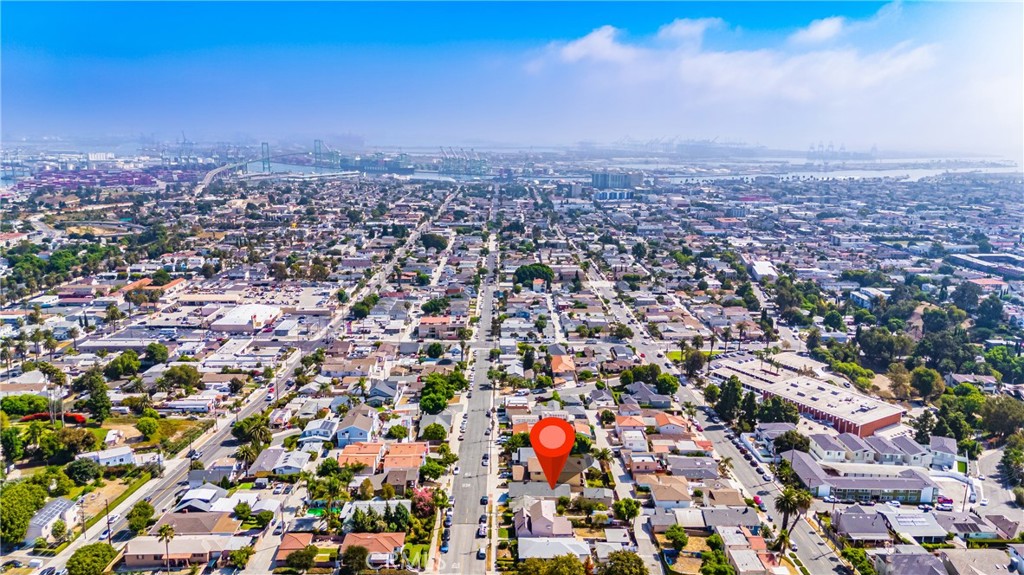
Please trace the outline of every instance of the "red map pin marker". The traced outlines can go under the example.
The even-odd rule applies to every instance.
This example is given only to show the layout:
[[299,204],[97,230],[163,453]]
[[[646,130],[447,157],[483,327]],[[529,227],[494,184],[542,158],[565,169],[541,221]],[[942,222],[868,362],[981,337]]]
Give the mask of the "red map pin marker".
[[554,489],[564,467],[575,442],[575,429],[567,422],[559,418],[549,417],[540,420],[532,428],[530,434],[531,443],[550,487]]

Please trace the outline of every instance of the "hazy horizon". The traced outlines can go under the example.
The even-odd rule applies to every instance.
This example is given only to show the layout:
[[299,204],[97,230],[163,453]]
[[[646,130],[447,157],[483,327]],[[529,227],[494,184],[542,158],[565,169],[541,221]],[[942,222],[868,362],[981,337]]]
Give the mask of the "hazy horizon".
[[570,146],[582,141],[606,142],[663,138],[732,141],[798,151],[821,141],[861,152],[871,149],[939,154],[990,155],[1020,161],[1024,150],[1024,7],[1019,3],[679,3],[630,4],[616,3],[401,3],[395,4],[293,3],[2,3],[0,25],[0,117],[4,142],[49,136],[72,138],[147,134],[173,141],[183,132],[194,141],[328,138],[333,134],[355,134],[370,146],[505,145]]

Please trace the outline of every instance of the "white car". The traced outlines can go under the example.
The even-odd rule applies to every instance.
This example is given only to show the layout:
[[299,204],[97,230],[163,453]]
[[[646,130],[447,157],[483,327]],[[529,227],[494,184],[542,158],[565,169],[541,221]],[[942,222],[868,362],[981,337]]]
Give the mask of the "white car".
[[120,514],[115,513],[115,514],[110,515],[109,520],[110,523],[112,524],[116,522],[121,518]]
[[980,501],[980,505],[983,506],[987,506],[989,503],[989,499],[985,498],[984,498]]
[[886,502],[889,506],[896,508],[900,508],[901,506],[901,502],[896,500],[891,500]]
[[460,467],[458,466],[456,466],[453,471],[454,476],[455,475],[459,475],[460,471]]
[[978,480],[980,480],[984,481],[986,478],[987,477],[983,474],[979,474],[977,477]]

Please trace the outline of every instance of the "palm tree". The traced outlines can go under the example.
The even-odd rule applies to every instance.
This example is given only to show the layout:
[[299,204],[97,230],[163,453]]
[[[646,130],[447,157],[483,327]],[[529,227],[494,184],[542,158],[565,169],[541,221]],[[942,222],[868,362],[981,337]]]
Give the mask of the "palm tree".
[[706,370],[709,374],[710,371],[712,360],[716,339],[713,333],[710,339],[710,349],[708,353],[708,359],[706,365]]
[[724,340],[725,346],[724,350],[728,351],[732,335],[732,326],[726,326],[722,331],[722,336]]
[[738,344],[738,350],[742,350],[742,344],[747,330],[747,326],[746,322],[741,322],[738,326],[739,333]]
[[693,420],[697,413],[697,408],[691,401],[686,401],[683,406],[685,412],[689,419]]
[[678,343],[680,354],[679,362],[680,364],[684,361],[686,353],[689,347],[689,345],[685,338],[681,338]]
[[260,451],[254,443],[241,445],[236,451],[235,456],[238,460],[243,462],[246,466],[247,471],[252,464],[257,458]]
[[704,343],[704,339],[702,335],[697,334],[692,337],[692,344],[693,348],[698,350],[702,350]]
[[44,339],[44,335],[42,331],[38,329],[34,330],[30,336],[30,340],[35,346],[35,354],[37,360],[42,353],[41,345]]
[[800,517],[804,515],[810,508],[813,502],[813,498],[808,491],[801,489],[797,489],[795,495],[795,502],[797,511],[794,517],[794,523],[788,530],[792,530],[796,525]]
[[28,352],[28,346],[27,342],[22,338],[15,346],[15,353],[24,361],[27,356]]
[[781,494],[776,497],[774,501],[774,506],[776,511],[783,514],[782,523],[782,529],[786,529],[790,515],[798,513],[799,509],[798,504],[796,490],[791,487],[785,487]]
[[80,334],[80,330],[76,327],[72,327],[69,331],[69,335],[72,340],[74,349],[77,354],[77,339]]
[[44,340],[43,344],[46,350],[48,351],[51,362],[53,361],[53,354],[55,350],[59,347],[58,341],[53,337],[52,332],[47,334]]
[[169,572],[169,543],[173,540],[175,533],[173,525],[169,524],[163,524],[158,531],[158,540],[165,543],[165,570]]
[[733,467],[733,461],[731,457],[723,457],[718,464],[718,471],[721,476],[728,476]]
[[264,418],[260,418],[258,421],[254,419],[250,428],[248,431],[248,436],[252,442],[253,442],[263,445],[271,443],[272,437],[272,433],[269,428],[268,423]]
[[7,369],[8,375],[8,380],[10,377],[10,372],[13,355],[9,346],[5,343],[4,347],[0,348],[0,359],[5,365]]

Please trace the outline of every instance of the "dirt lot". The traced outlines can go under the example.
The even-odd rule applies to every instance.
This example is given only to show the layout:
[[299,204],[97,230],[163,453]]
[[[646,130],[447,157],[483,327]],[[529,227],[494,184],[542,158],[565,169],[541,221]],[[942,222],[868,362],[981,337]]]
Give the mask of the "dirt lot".
[[86,517],[90,517],[104,513],[107,500],[113,500],[127,488],[127,484],[118,479],[116,480],[106,480],[105,485],[97,489],[85,496],[84,512]]

